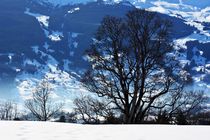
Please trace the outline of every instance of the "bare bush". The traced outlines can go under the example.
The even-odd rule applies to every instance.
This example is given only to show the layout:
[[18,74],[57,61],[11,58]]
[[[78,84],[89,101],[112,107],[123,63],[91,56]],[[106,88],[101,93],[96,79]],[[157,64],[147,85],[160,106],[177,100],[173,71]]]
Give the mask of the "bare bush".
[[203,107],[205,104],[207,100],[207,99],[203,91],[186,91],[180,90],[182,91],[178,91],[171,95],[170,96],[172,97],[167,97],[167,96],[156,102],[156,103],[158,107],[155,107],[150,110],[150,115],[151,113],[156,116],[156,122],[160,124],[162,119],[167,120],[168,123],[187,124],[190,123],[190,118],[195,115],[203,111]]
[[74,101],[75,109],[74,109],[76,113],[79,117],[80,118],[85,122],[83,123],[100,123],[100,122],[105,120],[106,118],[112,114],[112,110],[110,105],[111,104],[105,101],[106,100],[101,101],[96,98],[94,98],[90,96],[83,96],[76,98]]

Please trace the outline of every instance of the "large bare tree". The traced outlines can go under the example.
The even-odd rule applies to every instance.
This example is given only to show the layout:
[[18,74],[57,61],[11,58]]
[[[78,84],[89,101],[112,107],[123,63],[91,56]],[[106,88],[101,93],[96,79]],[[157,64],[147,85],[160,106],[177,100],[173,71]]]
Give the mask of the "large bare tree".
[[155,102],[165,96],[181,90],[190,77],[188,73],[182,70],[173,52],[173,44],[170,38],[171,25],[168,21],[163,19],[156,14],[148,11],[135,9],[135,10],[128,12],[125,18],[120,18],[109,16],[104,18],[96,34],[90,49],[87,52],[87,56],[92,67],[89,71],[87,71],[82,81],[84,85],[89,91],[97,93],[101,97],[108,97],[124,115],[124,123],[141,123],[151,107],[161,107]]
[[53,117],[55,114],[60,112],[63,106],[63,103],[56,103],[52,102],[52,88],[49,81],[47,79],[43,79],[36,87],[32,94],[32,99],[30,99],[26,100],[25,105],[27,109],[31,112],[34,117],[41,121],[46,121]]

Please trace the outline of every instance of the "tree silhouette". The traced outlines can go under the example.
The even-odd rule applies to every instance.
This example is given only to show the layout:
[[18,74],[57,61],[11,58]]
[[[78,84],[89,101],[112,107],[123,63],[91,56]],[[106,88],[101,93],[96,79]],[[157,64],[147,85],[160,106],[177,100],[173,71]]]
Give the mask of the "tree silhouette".
[[63,106],[62,102],[57,104],[52,102],[51,98],[52,92],[52,88],[50,85],[50,84],[47,79],[43,79],[36,87],[33,93],[32,94],[32,99],[29,99],[25,101],[25,105],[27,109],[31,112],[34,117],[35,117],[40,121],[46,121],[50,119],[52,117],[57,113],[60,112]]
[[108,97],[111,102],[124,114],[124,123],[138,123],[142,121],[150,108],[157,108],[162,107],[155,103],[155,102],[165,96],[182,89],[188,79],[189,75],[187,72],[183,71],[178,62],[173,54],[173,44],[169,35],[171,26],[170,22],[159,17],[157,14],[143,10],[135,9],[135,10],[128,12],[125,18],[120,18],[109,16],[105,17],[97,31],[93,42],[90,49],[87,52],[87,56],[91,65],[91,69],[87,71],[82,80],[85,86],[89,91],[97,93],[99,97]]

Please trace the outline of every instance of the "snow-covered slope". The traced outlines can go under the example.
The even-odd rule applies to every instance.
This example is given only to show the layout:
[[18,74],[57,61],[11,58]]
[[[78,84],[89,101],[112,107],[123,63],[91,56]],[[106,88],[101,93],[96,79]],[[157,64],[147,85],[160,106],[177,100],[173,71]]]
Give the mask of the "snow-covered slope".
[[[208,90],[205,92],[209,92],[209,86],[208,82],[210,78],[210,68],[209,70],[210,58],[207,56],[210,52],[201,46],[208,46],[210,42],[209,21],[210,23],[210,8],[207,6],[210,6],[210,1],[203,1],[201,2],[197,0],[129,0],[130,3],[139,8],[145,8],[151,11],[159,12],[163,14],[170,15],[171,17],[175,17],[178,19],[169,19],[174,20],[181,19],[183,23],[187,24],[189,27],[193,27],[194,31],[190,34],[183,31],[189,30],[185,26],[175,23],[174,28],[177,29],[178,34],[176,34],[176,38],[174,41],[177,46],[178,50],[177,54],[181,58],[179,58],[182,64],[189,68],[192,74],[195,81],[199,88],[203,88]],[[67,12],[72,14],[77,11],[71,9]],[[118,3],[122,0],[112,0],[112,2]],[[179,50],[185,51],[180,54]],[[78,42],[73,42],[76,43],[78,47]],[[94,17],[99,15],[97,13]],[[79,1],[84,3],[85,1]],[[84,16],[82,15],[76,15],[79,16]],[[80,10],[77,6],[76,8]],[[70,53],[73,55],[75,53]],[[198,43],[195,42],[198,41]],[[73,21],[68,21],[71,22]]]
[[42,122],[16,122],[0,121],[0,133],[1,139],[6,140],[70,140],[126,140],[130,139],[135,140],[208,140],[210,136],[209,132],[210,128],[209,126],[179,126],[173,125],[169,126],[165,125],[110,125],[88,125],[70,124],[64,123]]
[[[206,90],[207,94],[209,92],[210,84],[209,85],[210,77],[210,69],[209,65],[210,61],[209,56],[210,50],[208,49],[210,44],[210,32],[209,28],[210,18],[210,1],[199,1],[195,0],[189,1],[191,0],[175,1],[165,0],[157,1],[151,0],[150,2],[150,6],[146,5],[142,5],[138,3],[136,3],[137,6],[141,8],[145,8],[151,11],[159,12],[165,14],[182,19],[185,23],[192,27],[195,27],[196,29],[193,33],[187,36],[179,38],[175,40],[174,41],[178,48],[178,50],[182,51],[182,53],[178,52],[178,55],[180,60],[191,73],[195,82],[195,84],[194,88],[196,89],[200,88]],[[182,32],[181,30],[178,32]]]
[[[118,6],[95,2],[84,4],[72,5],[61,7],[52,7],[48,5],[44,5],[28,0],[6,0],[0,2],[0,26],[0,38],[1,36],[0,45],[0,98],[4,98],[21,101],[28,98],[31,94],[37,82],[41,79],[45,77],[49,78],[55,90],[54,99],[57,100],[61,100],[66,103],[67,107],[69,107],[75,94],[86,92],[79,81],[81,75],[87,67],[86,59],[83,55],[85,50],[89,47],[93,34],[99,25],[102,18],[106,15],[122,16],[133,7],[120,4]],[[13,4],[12,1],[16,1]]]

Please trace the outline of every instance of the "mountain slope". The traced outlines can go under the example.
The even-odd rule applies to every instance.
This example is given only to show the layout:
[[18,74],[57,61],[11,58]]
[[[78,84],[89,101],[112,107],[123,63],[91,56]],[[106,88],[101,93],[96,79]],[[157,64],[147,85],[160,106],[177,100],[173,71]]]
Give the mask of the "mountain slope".
[[[169,1],[157,1],[153,0],[141,1],[132,0],[130,2],[118,2],[114,3],[109,1],[104,2],[100,1],[96,2],[78,1],[72,5],[65,5],[72,1],[63,1],[62,5],[56,6],[60,1],[22,0],[2,0],[0,3],[0,72],[0,98],[20,98],[20,100],[28,98],[32,89],[37,81],[45,76],[49,78],[56,88],[57,94],[56,99],[67,99],[71,99],[73,93],[87,92],[83,88],[78,80],[83,72],[87,69],[88,65],[84,52],[93,40],[93,36],[103,17],[109,15],[123,17],[126,12],[136,7],[145,8],[151,11],[157,11],[161,17],[169,19],[173,22],[173,29],[172,36],[177,46],[177,55],[184,66],[188,68],[194,79],[200,87],[210,87],[209,83],[210,75],[210,61],[208,45],[210,45],[209,32],[210,26],[209,22],[210,18],[210,8],[200,9],[204,6],[196,7],[193,5],[185,5],[184,0],[182,2],[177,0]],[[71,103],[71,100],[66,101]]]

